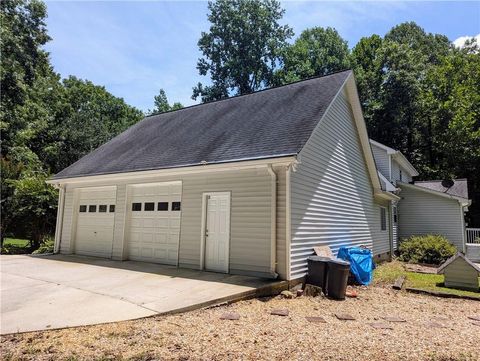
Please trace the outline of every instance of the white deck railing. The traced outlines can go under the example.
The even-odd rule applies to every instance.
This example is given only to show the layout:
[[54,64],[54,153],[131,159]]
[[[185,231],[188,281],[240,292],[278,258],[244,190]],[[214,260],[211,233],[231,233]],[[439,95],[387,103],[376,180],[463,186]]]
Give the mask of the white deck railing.
[[466,228],[466,243],[476,244],[480,244],[480,228]]

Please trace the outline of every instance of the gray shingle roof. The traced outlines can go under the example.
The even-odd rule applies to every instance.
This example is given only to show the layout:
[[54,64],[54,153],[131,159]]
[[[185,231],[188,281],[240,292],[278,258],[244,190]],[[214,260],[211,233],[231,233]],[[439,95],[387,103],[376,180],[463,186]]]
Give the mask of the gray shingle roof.
[[224,100],[194,106],[146,118],[84,157],[55,175],[54,179],[145,170],[173,168],[211,163],[222,163],[250,159],[271,158],[296,154],[300,151],[331,102],[352,71],[345,71],[322,77],[315,78]]
[[451,181],[445,180],[419,181],[415,181],[414,185],[433,190],[451,195],[468,199],[468,188],[467,179],[456,179]]

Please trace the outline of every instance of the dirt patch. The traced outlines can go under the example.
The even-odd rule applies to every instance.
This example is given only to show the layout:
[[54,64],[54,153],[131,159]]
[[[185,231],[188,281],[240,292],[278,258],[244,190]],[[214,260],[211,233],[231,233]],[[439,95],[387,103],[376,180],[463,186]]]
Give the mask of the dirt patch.
[[438,266],[432,265],[413,264],[409,264],[407,262],[404,266],[405,270],[411,272],[421,273],[426,274],[436,274]]
[[[302,297],[291,299],[278,298],[244,301],[231,305],[168,316],[161,316],[140,320],[71,329],[30,333],[2,337],[1,347],[2,359],[39,360],[71,359],[76,360],[114,359],[147,360],[284,360],[317,359],[340,360],[364,359],[373,360],[479,360],[480,356],[478,327],[473,326],[468,316],[478,314],[478,301],[446,299],[395,291],[385,288],[376,287],[368,289],[358,289],[360,296],[342,301]],[[282,317],[271,315],[272,309],[289,309],[289,315]],[[340,321],[335,315],[340,313],[352,315],[355,321]],[[222,320],[221,316],[227,313],[234,313],[240,316],[238,320]],[[443,319],[441,328],[429,326],[432,320]],[[322,317],[326,322],[309,322],[306,317]],[[387,322],[388,317],[402,318],[407,322]],[[380,323],[382,327],[371,327]]]

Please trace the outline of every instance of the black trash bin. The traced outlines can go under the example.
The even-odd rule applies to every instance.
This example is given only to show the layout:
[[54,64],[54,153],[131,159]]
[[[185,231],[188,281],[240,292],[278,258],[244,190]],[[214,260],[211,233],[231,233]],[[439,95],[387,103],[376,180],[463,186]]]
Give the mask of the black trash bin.
[[320,287],[325,294],[326,292],[326,287],[328,268],[328,263],[331,259],[327,257],[316,256],[312,256],[308,258],[308,268],[307,283]]
[[327,288],[327,292],[328,296],[332,298],[341,300],[345,299],[347,284],[350,271],[350,263],[339,259],[331,259],[328,263]]

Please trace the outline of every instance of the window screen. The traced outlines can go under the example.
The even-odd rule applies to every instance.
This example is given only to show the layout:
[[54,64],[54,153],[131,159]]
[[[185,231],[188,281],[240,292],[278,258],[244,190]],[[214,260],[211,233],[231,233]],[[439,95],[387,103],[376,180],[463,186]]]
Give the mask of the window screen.
[[87,210],[87,206],[85,205],[80,205],[79,210],[79,212],[86,212]]
[[158,202],[157,206],[157,210],[160,211],[168,211],[168,202]]
[[132,211],[141,211],[141,209],[142,203],[132,203]]
[[172,211],[180,211],[181,209],[181,202],[172,202]]
[[386,230],[386,208],[382,207],[380,208],[381,222],[381,230],[384,231]]
[[145,202],[144,207],[144,211],[154,211],[155,206],[154,202]]
[[97,206],[95,205],[90,205],[88,209],[89,212],[96,212],[97,210]]
[[115,205],[110,205],[109,208],[109,212],[113,213],[114,211],[115,213]]
[[107,212],[107,205],[99,205],[99,212],[103,213]]

